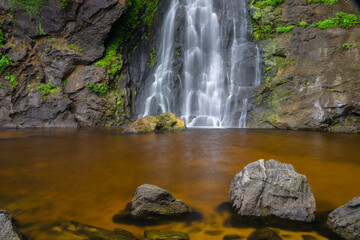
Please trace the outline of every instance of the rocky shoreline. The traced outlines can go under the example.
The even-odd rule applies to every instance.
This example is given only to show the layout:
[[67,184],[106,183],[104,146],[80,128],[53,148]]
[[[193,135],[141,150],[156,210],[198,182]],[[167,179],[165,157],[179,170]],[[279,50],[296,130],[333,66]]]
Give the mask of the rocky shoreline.
[[[305,176],[297,173],[292,165],[281,163],[275,160],[260,160],[250,164],[235,176],[230,186],[229,202],[221,207],[232,213],[230,219],[223,224],[235,227],[251,226],[257,229],[246,238],[250,240],[263,239],[282,239],[277,232],[271,229],[276,226],[280,228],[293,225],[299,231],[299,224],[304,226],[304,232],[311,231],[313,225],[320,224],[331,238],[340,238],[352,240],[360,239],[360,197],[356,197],[347,204],[333,211],[326,218],[315,219],[315,200]],[[181,200],[176,199],[173,195],[166,190],[150,184],[145,184],[138,187],[131,202],[118,214],[114,216],[113,222],[130,225],[146,224],[150,226],[155,226],[165,222],[177,221],[190,223],[194,221],[201,221],[201,214]],[[111,231],[75,222],[66,222],[55,226],[51,230],[43,229],[56,239],[60,239],[55,236],[61,235],[63,239],[99,239],[106,240],[114,239],[131,240],[135,239],[160,240],[172,239],[185,240],[190,239],[188,233],[167,230],[147,229],[142,237],[138,238],[126,230],[116,229]],[[0,210],[0,240],[27,240],[26,236],[20,232],[16,221],[6,211]],[[242,239],[246,237],[237,235],[224,235],[222,239]],[[304,234],[302,239],[316,239],[312,236]]]

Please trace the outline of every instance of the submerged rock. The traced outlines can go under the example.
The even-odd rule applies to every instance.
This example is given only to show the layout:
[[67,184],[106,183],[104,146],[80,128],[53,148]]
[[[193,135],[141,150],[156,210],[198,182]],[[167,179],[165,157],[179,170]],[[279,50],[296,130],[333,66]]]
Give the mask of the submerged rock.
[[0,240],[25,240],[27,239],[17,228],[15,224],[14,219],[10,216],[9,216],[7,212],[3,210],[0,210]]
[[274,231],[268,228],[263,228],[265,229],[258,229],[251,233],[249,237],[248,236],[248,240],[282,240],[282,238]]
[[147,133],[156,131],[167,130],[184,130],[186,129],[185,122],[181,119],[177,117],[172,113],[164,113],[159,116],[147,116],[140,118],[131,124],[130,124],[128,128],[126,128],[124,132],[129,134],[134,133]]
[[189,238],[189,237],[186,233],[173,231],[163,230],[148,230],[144,232],[145,239],[148,240],[188,240]]
[[350,239],[355,240],[360,239],[360,196],[353,199],[345,205],[338,208],[329,214],[327,222],[328,225],[332,230],[346,239]]
[[231,182],[229,200],[235,210],[242,216],[273,216],[285,219],[300,221],[310,222],[315,220],[315,210],[316,206],[314,197],[308,182],[305,176],[297,173],[292,165],[281,163],[275,160],[271,160],[264,162],[264,160],[259,160],[248,165],[239,173],[235,177]]

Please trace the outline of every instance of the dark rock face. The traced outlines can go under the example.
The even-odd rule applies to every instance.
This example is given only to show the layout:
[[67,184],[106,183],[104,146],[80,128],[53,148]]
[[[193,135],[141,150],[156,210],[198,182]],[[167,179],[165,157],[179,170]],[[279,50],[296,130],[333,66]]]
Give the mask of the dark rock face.
[[[274,9],[270,8],[262,13],[261,24],[269,24],[275,27],[279,26],[294,25],[295,29],[288,33],[274,34],[267,39],[259,42],[265,58],[265,77],[268,83],[254,88],[252,96],[249,100],[247,120],[248,127],[262,128],[305,129],[341,132],[360,132],[360,118],[358,113],[360,97],[359,67],[358,46],[347,49],[342,48],[343,43],[359,45],[360,29],[359,24],[347,29],[336,27],[324,30],[309,26],[315,22],[330,18],[335,17],[337,12],[343,12],[356,14],[357,10],[350,1],[340,1],[331,7],[321,3],[308,4],[304,1],[285,1]],[[299,28],[299,21],[306,21],[309,25],[305,28]]]
[[360,239],[360,196],[353,199],[345,205],[338,208],[329,214],[327,222],[328,226],[335,232],[344,238],[353,240]]
[[181,200],[177,200],[167,191],[154,185],[146,184],[138,187],[133,198],[131,202],[131,215],[143,218],[150,218],[154,216],[177,216],[186,215],[193,212],[191,208]]
[[310,222],[315,220],[315,200],[313,194],[305,176],[297,173],[292,165],[281,163],[275,160],[271,160],[264,162],[264,160],[260,160],[246,166],[240,173],[238,173],[232,181],[230,187],[229,201],[240,216],[274,216],[285,219],[300,221]]
[[0,210],[0,239],[3,240],[26,240],[26,239],[22,233],[18,230],[14,223],[12,218],[10,217],[6,211],[2,210]]
[[262,229],[259,229],[251,233],[251,234],[248,238],[248,240],[282,240],[282,238],[274,231],[270,229],[266,228]]
[[189,237],[186,233],[180,232],[171,231],[163,230],[148,230],[144,232],[144,235],[145,239],[150,240],[188,240],[189,238]]

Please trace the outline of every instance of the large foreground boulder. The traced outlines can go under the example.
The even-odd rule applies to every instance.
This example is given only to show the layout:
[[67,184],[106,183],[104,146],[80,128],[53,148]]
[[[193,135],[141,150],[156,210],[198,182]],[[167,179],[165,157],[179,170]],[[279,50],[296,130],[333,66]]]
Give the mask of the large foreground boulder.
[[9,216],[7,212],[3,210],[0,210],[0,240],[26,240],[26,238],[17,228],[12,217],[10,216]]
[[126,223],[135,224],[147,222],[153,224],[157,222],[173,220],[195,220],[201,216],[185,203],[181,200],[177,200],[167,191],[154,185],[149,184],[145,184],[138,187],[132,200],[127,206],[125,210],[114,216],[113,221],[119,223]]
[[242,216],[265,216],[263,217],[273,216],[285,219],[300,221],[310,222],[315,220],[315,213],[316,207],[314,197],[308,182],[305,176],[297,173],[292,165],[281,163],[275,160],[269,160],[265,162],[262,159],[246,166],[242,171],[235,176],[231,183],[230,189],[229,200],[235,210]]
[[346,239],[356,240],[360,239],[360,196],[353,199],[345,205],[338,208],[329,214],[327,222],[328,225],[332,230]]
[[176,130],[184,130],[186,129],[185,122],[181,119],[177,117],[172,113],[164,113],[159,116],[147,116],[140,118],[131,124],[126,128],[124,132],[130,134],[135,133],[133,134],[140,133],[147,133],[157,131],[165,130],[169,131]]

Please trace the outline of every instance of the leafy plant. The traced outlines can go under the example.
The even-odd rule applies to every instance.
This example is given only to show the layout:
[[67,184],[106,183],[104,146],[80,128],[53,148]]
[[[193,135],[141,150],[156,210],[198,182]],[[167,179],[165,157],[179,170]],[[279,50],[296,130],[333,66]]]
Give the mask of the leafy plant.
[[0,85],[0,89],[4,88],[4,86],[1,82]]
[[65,9],[68,5],[69,4],[68,0],[58,0],[60,1],[60,5],[62,9]]
[[42,93],[44,98],[45,97],[53,94],[55,94],[58,90],[58,88],[52,83],[50,82],[46,84],[42,83],[37,87],[38,91]]
[[263,0],[261,1],[257,1],[256,4],[260,7],[272,6],[274,7],[282,3],[284,1],[282,0]]
[[108,92],[109,88],[107,84],[105,83],[99,83],[95,84],[94,82],[90,82],[86,84],[86,85],[91,92],[97,94],[101,95],[102,96],[106,94]]
[[299,24],[300,28],[304,28],[308,25],[306,21],[301,21]]
[[336,18],[332,18],[334,19],[328,19],[321,21],[313,23],[311,26],[314,27],[324,30],[325,29],[329,29],[335,27],[338,23],[338,19]]
[[9,75],[5,77],[10,83],[11,88],[16,89],[19,83],[18,82],[16,79],[16,77],[12,74],[7,74]]
[[270,33],[273,29],[271,25],[265,25],[261,28],[257,29],[254,30],[253,34],[256,40],[257,39],[265,39],[265,35],[268,33]]
[[155,66],[156,60],[156,54],[157,52],[156,47],[153,47],[151,50],[149,59],[147,63],[149,67],[153,68]]
[[344,28],[349,28],[355,25],[360,23],[359,17],[353,14],[348,14],[343,12],[339,12],[335,15],[337,15],[338,21],[338,26]]
[[9,59],[5,54],[3,55],[2,56],[0,60],[0,74],[4,73],[7,66],[11,65],[12,63],[11,59]]
[[1,29],[0,30],[0,46],[3,46],[6,42],[5,35]]
[[278,27],[276,28],[276,32],[279,33],[283,33],[292,31],[294,28],[294,26],[292,25],[288,25],[290,26]]

